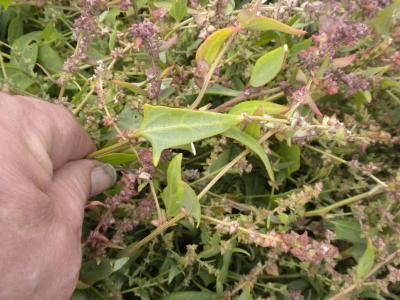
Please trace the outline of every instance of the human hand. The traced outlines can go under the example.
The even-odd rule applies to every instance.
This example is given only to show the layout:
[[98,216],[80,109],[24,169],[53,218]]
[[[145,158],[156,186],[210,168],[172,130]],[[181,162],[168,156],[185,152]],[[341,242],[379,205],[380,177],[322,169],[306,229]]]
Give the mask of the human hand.
[[113,184],[116,176],[114,169],[110,166],[83,158],[96,149],[94,144],[70,113],[60,106],[31,98],[0,93],[0,155],[1,161],[0,184],[0,237],[1,241],[0,252],[0,299],[15,300],[24,299],[69,299],[74,289],[78,278],[81,261],[81,232],[85,202],[90,195],[98,194]]

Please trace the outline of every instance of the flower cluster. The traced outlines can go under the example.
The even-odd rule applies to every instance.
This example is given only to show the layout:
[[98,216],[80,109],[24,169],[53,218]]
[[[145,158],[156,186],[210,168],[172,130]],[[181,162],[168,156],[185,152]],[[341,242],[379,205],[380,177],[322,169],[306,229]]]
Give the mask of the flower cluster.
[[68,73],[72,73],[77,71],[79,67],[79,64],[86,60],[87,56],[86,53],[89,48],[92,41],[97,36],[99,32],[95,17],[101,10],[101,9],[106,3],[102,0],[81,0],[80,3],[82,10],[81,16],[75,20],[74,24],[73,37],[77,42],[74,54],[64,63],[64,71]]

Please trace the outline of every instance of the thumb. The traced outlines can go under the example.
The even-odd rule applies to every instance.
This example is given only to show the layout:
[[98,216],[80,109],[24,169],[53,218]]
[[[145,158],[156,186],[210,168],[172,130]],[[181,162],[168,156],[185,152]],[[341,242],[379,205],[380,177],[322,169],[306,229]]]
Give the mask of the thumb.
[[84,159],[70,162],[57,169],[53,176],[53,180],[48,193],[51,199],[54,201],[55,205],[62,216],[70,215],[82,219],[85,204],[89,196],[97,195],[113,185],[116,179],[116,173],[114,168],[109,164],[104,164],[91,160]]

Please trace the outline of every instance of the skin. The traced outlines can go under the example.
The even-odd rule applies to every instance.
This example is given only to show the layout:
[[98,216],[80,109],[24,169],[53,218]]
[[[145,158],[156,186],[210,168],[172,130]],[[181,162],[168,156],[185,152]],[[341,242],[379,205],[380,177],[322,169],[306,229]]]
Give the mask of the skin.
[[95,149],[94,144],[71,114],[63,107],[31,98],[0,93],[0,156],[1,160],[0,177],[0,237],[1,241],[0,254],[0,299],[69,299],[77,283],[81,262],[81,231],[85,204],[89,196],[101,192],[115,182],[115,176],[105,166],[84,158]]

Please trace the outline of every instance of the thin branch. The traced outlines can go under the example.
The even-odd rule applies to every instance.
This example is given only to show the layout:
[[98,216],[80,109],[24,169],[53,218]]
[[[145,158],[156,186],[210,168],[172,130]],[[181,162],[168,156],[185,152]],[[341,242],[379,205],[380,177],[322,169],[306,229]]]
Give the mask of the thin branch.
[[[389,263],[400,254],[400,250],[397,250],[391,254],[384,260],[375,266],[366,276],[364,280],[368,279],[370,277],[387,264]],[[354,283],[334,296],[328,299],[329,300],[339,300],[344,299],[344,297],[348,294],[352,292],[360,286],[363,284],[359,282],[355,283]]]
[[[284,92],[282,92],[280,87],[279,87],[271,89],[262,91],[258,91],[254,93],[248,94],[244,93],[220,105],[212,110],[212,111],[217,112],[224,112],[228,110],[231,107],[246,100],[250,99],[254,99],[278,92],[277,94],[271,96],[271,98],[276,99],[284,96]],[[272,101],[270,100],[272,99],[268,98],[264,100],[267,101]]]
[[204,80],[203,85],[198,96],[195,101],[194,101],[190,107],[192,109],[198,108],[196,107],[199,106],[208,87],[208,85],[217,67],[223,56],[231,44],[237,33],[233,33],[224,46],[211,66],[209,71]]

